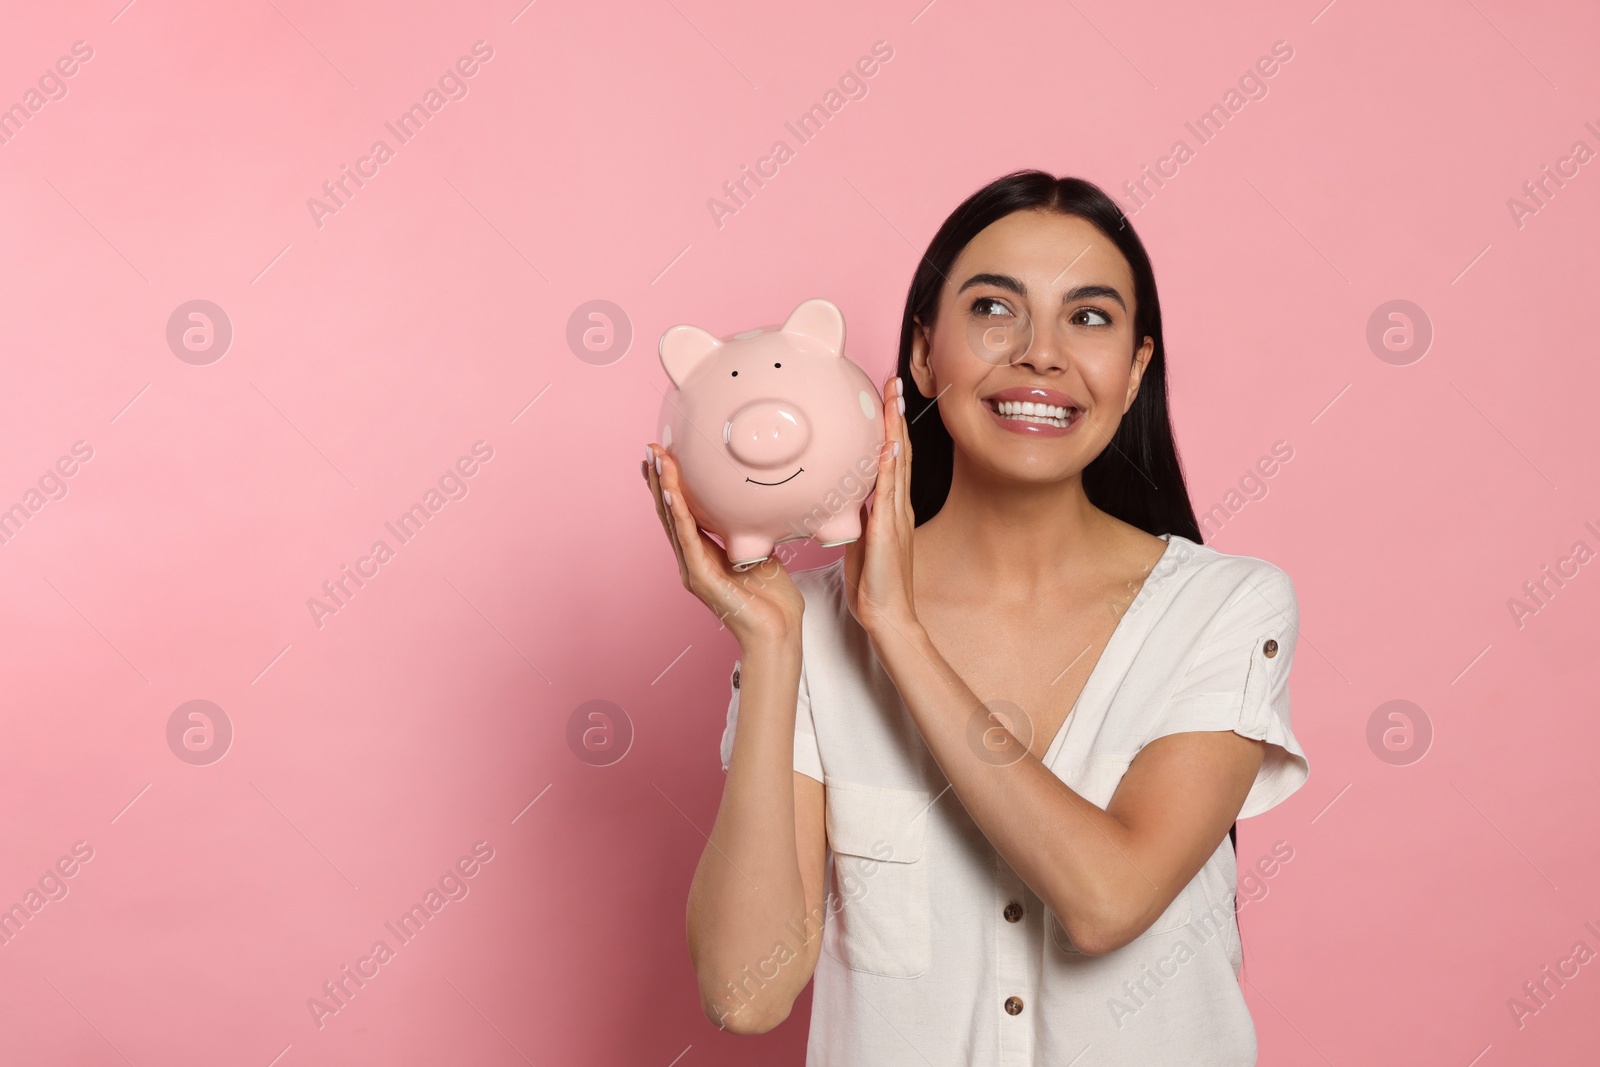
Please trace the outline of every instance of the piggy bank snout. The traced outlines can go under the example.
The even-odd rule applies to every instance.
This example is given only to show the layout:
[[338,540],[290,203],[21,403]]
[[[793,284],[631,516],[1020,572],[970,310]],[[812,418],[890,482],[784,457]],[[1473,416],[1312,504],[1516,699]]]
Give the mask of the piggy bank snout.
[[793,405],[774,401],[761,401],[746,405],[734,413],[724,426],[724,442],[735,459],[749,466],[760,468],[772,468],[794,463],[805,451],[811,442],[811,430],[809,422],[801,411]]

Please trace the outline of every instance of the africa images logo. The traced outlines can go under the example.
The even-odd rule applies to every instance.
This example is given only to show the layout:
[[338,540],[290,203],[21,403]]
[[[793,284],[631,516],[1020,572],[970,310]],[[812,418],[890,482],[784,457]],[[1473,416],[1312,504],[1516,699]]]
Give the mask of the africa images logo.
[[307,206],[313,222],[320,231],[325,224],[324,217],[338,214],[365,184],[379,175],[381,167],[396,157],[398,147],[408,144],[448,102],[464,100],[470,91],[468,80],[480,72],[482,65],[494,58],[494,49],[480,39],[472,45],[471,56],[462,56],[437,79],[437,87],[431,86],[425,91],[420,102],[414,103],[393,122],[385,122],[384,126],[395,139],[395,147],[382,138],[374,141],[367,154],[357,159],[354,168],[342,164],[340,176],[322,184],[323,199],[314,196],[307,199]]
[[441,875],[436,886],[429,886],[419,902],[415,903],[397,919],[382,924],[396,942],[392,947],[386,939],[375,940],[368,954],[357,959],[353,968],[349,964],[343,965],[335,978],[324,981],[321,996],[307,997],[306,1005],[317,1028],[322,1030],[328,1017],[336,1015],[347,1006],[357,993],[382,972],[382,968],[396,958],[398,949],[410,943],[442,912],[448,903],[464,901],[470,893],[470,883],[495,856],[495,849],[485,839],[472,845],[471,854],[462,856]]

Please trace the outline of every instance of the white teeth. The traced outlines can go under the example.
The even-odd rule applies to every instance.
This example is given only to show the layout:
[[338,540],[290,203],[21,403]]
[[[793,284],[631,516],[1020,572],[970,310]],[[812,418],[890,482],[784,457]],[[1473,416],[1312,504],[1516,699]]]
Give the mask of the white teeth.
[[1061,419],[1065,418],[1068,410],[1064,407],[1029,401],[997,401],[996,406],[999,412],[1004,415],[1020,414],[1033,415]]
[[1064,428],[1069,424],[1068,415],[1069,409],[1065,407],[1029,401],[994,401],[994,408],[1003,417]]

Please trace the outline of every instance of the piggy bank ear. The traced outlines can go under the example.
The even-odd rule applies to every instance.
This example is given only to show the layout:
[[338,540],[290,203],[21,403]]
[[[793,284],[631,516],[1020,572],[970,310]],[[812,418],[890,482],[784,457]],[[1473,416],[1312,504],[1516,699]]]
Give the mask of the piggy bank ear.
[[659,352],[662,364],[668,375],[675,385],[682,388],[695,369],[711,356],[721,343],[716,337],[704,329],[690,325],[676,325],[667,330],[660,339]]
[[804,337],[818,342],[834,356],[842,356],[845,331],[843,316],[839,308],[826,299],[814,298],[802,302],[791,314],[782,327],[783,332]]

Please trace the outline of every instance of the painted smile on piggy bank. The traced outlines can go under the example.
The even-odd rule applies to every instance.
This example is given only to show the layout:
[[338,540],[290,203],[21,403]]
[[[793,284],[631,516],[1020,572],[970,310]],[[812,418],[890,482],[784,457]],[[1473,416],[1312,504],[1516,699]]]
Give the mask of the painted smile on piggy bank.
[[659,348],[662,364],[676,388],[663,397],[660,441],[679,463],[684,494],[704,529],[724,542],[731,563],[742,569],[769,557],[777,543],[811,538],[826,546],[855,541],[861,534],[858,506],[875,484],[878,446],[882,441],[881,398],[866,374],[843,354],[845,326],[839,309],[827,300],[802,301],[785,322],[720,338],[697,326],[677,325],[663,333]]
[[775,486],[784,484],[803,472],[805,468],[801,467],[794,474],[780,482],[762,482],[752,478],[747,477],[746,481],[759,485],[768,486]]

